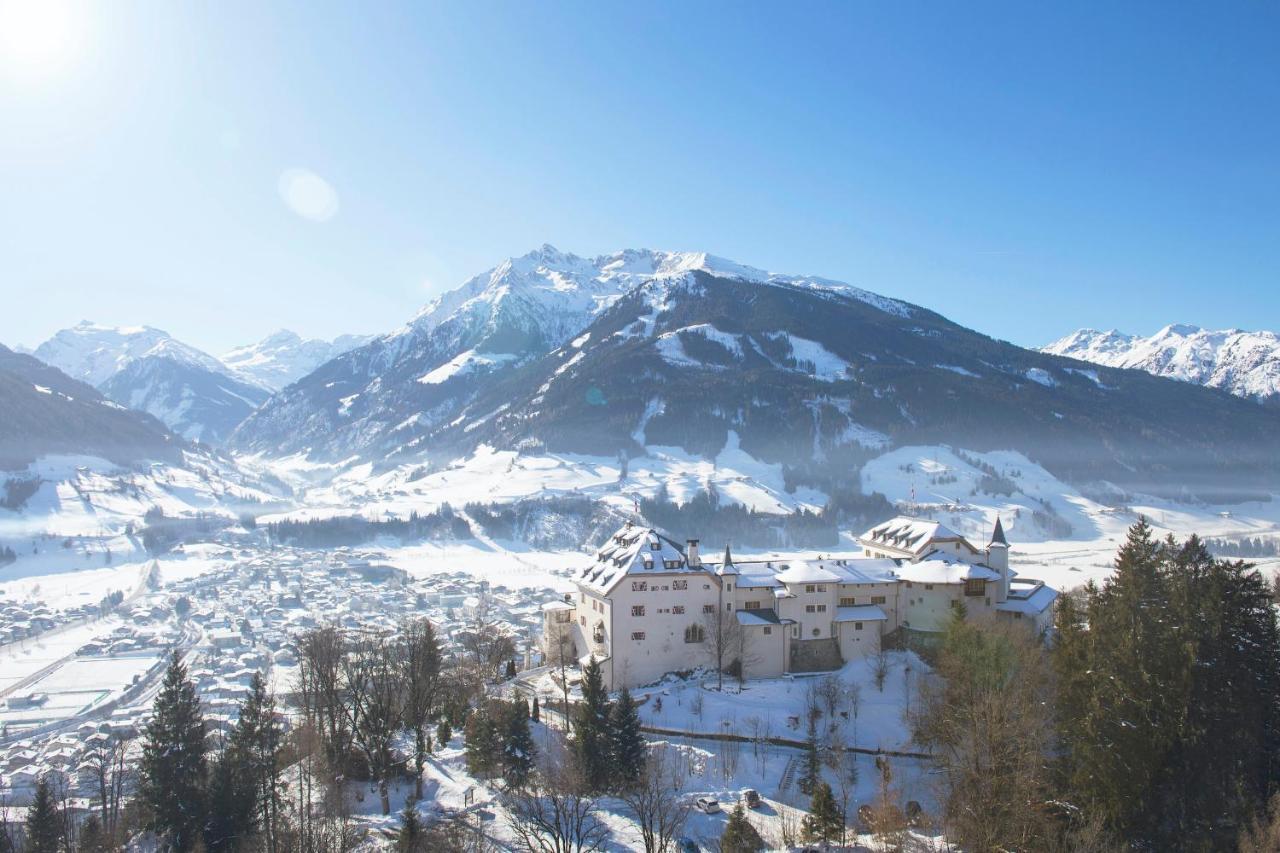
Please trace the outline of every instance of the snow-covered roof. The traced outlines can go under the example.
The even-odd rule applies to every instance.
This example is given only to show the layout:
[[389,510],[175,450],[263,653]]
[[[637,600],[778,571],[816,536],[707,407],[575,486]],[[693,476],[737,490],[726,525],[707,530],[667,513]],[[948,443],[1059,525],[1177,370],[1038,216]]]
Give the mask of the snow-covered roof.
[[637,526],[629,522],[611,536],[609,540],[597,551],[596,560],[588,566],[573,573],[570,577],[580,585],[600,593],[606,592],[626,575],[647,575],[665,572],[690,572],[683,552],[675,542],[652,528]]
[[777,572],[775,576],[777,581],[787,585],[821,583],[838,583],[840,579],[838,575],[821,565],[802,561],[794,561],[782,566],[781,571]]
[[873,527],[859,537],[859,541],[865,545],[874,546],[895,550],[917,556],[927,553],[936,541],[961,541],[977,554],[976,549],[959,534],[939,522],[902,516],[898,516]]
[[826,563],[826,568],[839,576],[839,583],[846,584],[889,583],[897,580],[898,561],[886,558],[859,558],[845,561],[835,564]]
[[957,584],[978,579],[989,581],[1000,581],[1000,574],[986,565],[970,563],[946,556],[940,552],[934,552],[918,562],[902,564],[897,573],[900,580],[920,583]]
[[1000,611],[1021,613],[1029,615],[1038,615],[1051,606],[1058,596],[1058,592],[1039,581],[1029,579],[1012,582],[1007,600],[996,605],[996,609]]
[[551,611],[570,610],[575,609],[573,605],[561,600],[555,600],[544,603],[540,608],[544,611]]
[[873,605],[842,606],[836,609],[835,622],[886,621],[888,617],[879,606]]
[[781,585],[775,575],[775,569],[748,565],[739,569],[737,584],[739,588],[775,588]]

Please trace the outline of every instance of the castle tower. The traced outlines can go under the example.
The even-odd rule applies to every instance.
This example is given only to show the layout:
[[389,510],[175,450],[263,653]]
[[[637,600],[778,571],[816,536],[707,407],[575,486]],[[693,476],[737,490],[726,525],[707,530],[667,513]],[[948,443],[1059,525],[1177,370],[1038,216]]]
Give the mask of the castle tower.
[[999,572],[1001,577],[997,602],[1003,602],[1007,600],[1010,584],[1010,574],[1008,555],[1009,547],[1000,518],[997,516],[991,539],[987,546],[986,553],[986,563],[990,568]]

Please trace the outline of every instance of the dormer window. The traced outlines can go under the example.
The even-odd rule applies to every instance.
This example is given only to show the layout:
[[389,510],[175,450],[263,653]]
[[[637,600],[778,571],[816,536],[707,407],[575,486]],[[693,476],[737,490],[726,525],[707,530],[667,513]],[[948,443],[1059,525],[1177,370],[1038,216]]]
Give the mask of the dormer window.
[[650,550],[657,551],[661,549],[661,545],[659,541],[654,541],[650,543]]

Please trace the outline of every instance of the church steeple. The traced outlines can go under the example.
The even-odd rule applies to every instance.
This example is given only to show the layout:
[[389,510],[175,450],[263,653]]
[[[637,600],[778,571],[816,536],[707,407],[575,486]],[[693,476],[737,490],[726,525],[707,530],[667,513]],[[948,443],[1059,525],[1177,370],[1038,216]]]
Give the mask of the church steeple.
[[1008,543],[1006,538],[1000,518],[997,516],[991,539],[989,544],[999,544],[1008,547]]
[[716,573],[722,575],[731,574],[737,574],[732,558],[729,544],[726,544],[723,560]]

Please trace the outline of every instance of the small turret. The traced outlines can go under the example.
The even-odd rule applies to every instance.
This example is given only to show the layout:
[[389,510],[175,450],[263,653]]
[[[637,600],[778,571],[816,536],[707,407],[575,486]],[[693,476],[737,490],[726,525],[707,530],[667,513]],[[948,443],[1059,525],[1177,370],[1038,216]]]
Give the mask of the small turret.
[[1000,518],[997,516],[991,539],[987,546],[986,553],[986,563],[990,568],[999,572],[1001,576],[999,588],[998,603],[1007,600],[1010,584],[1010,573],[1008,556],[1009,547]]
[[722,575],[736,575],[737,571],[732,559],[730,550],[730,546],[726,544],[723,561],[717,570],[717,574]]

